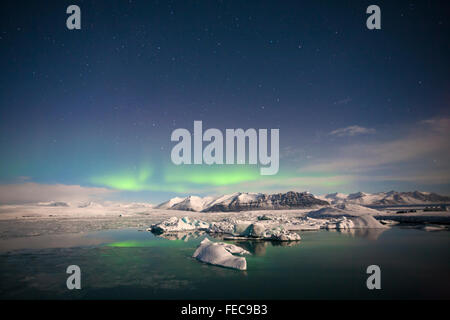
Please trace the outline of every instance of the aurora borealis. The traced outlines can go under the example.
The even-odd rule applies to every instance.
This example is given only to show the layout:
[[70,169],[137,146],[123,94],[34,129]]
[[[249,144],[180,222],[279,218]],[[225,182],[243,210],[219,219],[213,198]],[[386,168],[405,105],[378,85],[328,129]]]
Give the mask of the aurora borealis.
[[[107,196],[119,200],[159,202],[174,196],[193,194],[204,195],[242,191],[255,192],[310,191],[314,193],[397,190],[401,191],[420,190],[450,193],[450,148],[448,138],[450,131],[450,62],[448,6],[444,1],[430,7],[426,2],[378,1],[382,14],[382,30],[367,30],[365,23],[367,2],[315,1],[278,2],[274,1],[77,1],[82,13],[81,31],[65,28],[66,10],[71,1],[58,1],[42,5],[41,1],[7,1],[3,5],[0,27],[1,64],[0,123],[0,185],[30,182],[45,185],[78,185],[85,188],[105,188],[117,191]],[[280,170],[275,176],[260,176],[258,165],[203,165],[175,166],[170,159],[171,148],[170,133],[177,128],[191,129],[194,120],[202,120],[205,128],[280,129]]]

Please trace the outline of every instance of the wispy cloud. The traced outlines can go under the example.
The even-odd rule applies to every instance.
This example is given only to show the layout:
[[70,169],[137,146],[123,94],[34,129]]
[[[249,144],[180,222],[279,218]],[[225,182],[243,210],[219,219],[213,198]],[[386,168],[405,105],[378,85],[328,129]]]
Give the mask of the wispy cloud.
[[0,203],[7,204],[26,203],[50,201],[66,201],[64,202],[91,200],[96,200],[115,192],[107,188],[85,187],[77,185],[52,184],[43,184],[28,182],[29,183],[8,184],[0,185]]
[[387,141],[381,141],[363,144],[358,143],[340,146],[326,157],[321,157],[322,160],[317,160],[300,168],[299,171],[304,173],[311,172],[330,172],[342,174],[351,174],[360,179],[376,172],[380,177],[384,176],[387,180],[410,181],[432,183],[440,183],[450,180],[450,142],[448,138],[450,134],[450,118],[435,118],[415,123],[411,128],[408,134],[404,134]]
[[329,134],[332,135],[341,137],[344,136],[353,136],[365,134],[372,134],[376,132],[376,130],[372,128],[367,128],[356,125],[352,125],[344,128],[340,128],[330,132]]

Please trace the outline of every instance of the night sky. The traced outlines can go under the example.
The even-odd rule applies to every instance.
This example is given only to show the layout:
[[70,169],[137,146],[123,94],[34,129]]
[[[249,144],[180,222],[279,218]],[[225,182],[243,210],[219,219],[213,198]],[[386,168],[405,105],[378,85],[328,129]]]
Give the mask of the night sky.
[[[450,194],[450,89],[450,7],[447,1],[98,1],[7,1],[2,2],[0,25],[0,146],[1,150],[0,185],[79,185],[86,189],[98,187],[116,190],[107,196],[114,200],[159,202],[173,196],[218,194],[240,191],[264,192],[307,191],[317,193],[366,191],[370,192],[419,190]],[[171,132],[178,127],[193,131],[193,120],[203,120],[203,128],[257,128],[280,128],[280,172],[274,176],[260,176],[258,166],[210,166],[204,165],[176,166],[171,163],[170,152],[175,143],[170,141]],[[368,30],[366,8],[373,3],[381,7],[382,30]],[[73,3],[81,7],[81,30],[68,30],[66,8]]]

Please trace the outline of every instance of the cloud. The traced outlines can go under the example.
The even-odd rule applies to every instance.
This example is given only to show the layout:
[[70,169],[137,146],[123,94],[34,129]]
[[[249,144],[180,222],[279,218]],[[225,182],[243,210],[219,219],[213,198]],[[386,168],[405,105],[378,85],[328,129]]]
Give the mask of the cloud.
[[[307,164],[298,170],[303,173],[314,172],[330,172],[341,174],[352,175],[357,178],[369,179],[371,174],[373,179],[378,180],[375,176],[384,177],[388,180],[421,182],[442,184],[445,180],[450,181],[450,139],[450,118],[434,118],[414,123],[407,134],[400,135],[388,141],[381,141],[363,144],[362,143],[339,146],[325,157],[316,157],[315,163]],[[323,159],[319,162],[316,158]]]
[[446,118],[445,117],[441,118],[434,118],[421,121],[419,124],[427,126],[427,130],[428,129],[432,131],[445,134],[450,132],[450,118]]
[[0,185],[0,203],[7,204],[30,203],[34,202],[57,201],[63,201],[68,202],[75,201],[96,200],[101,198],[114,192],[115,191],[106,188],[86,187],[75,185],[53,184],[54,185],[29,182],[28,183],[8,184]]
[[376,130],[371,128],[367,128],[356,125],[352,125],[354,126],[349,126],[344,128],[340,128],[333,131],[328,134],[338,136],[340,137],[345,136],[352,136],[366,134],[372,134],[376,132]]

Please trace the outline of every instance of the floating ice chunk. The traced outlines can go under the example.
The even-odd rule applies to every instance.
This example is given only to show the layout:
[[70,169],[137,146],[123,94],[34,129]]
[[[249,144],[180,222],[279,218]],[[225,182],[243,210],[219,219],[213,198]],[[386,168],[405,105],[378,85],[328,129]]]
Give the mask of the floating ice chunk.
[[300,218],[289,222],[285,224],[285,228],[291,231],[295,230],[296,231],[313,231],[318,230],[325,227],[329,220],[325,219],[316,219],[308,217],[304,218]]
[[251,224],[239,235],[244,236],[258,238],[264,238],[265,234],[266,228],[263,224],[255,223],[253,224]]
[[195,239],[200,237],[205,234],[205,231],[201,231],[195,230],[193,231],[184,231],[170,232],[159,234],[159,237],[164,238],[170,240],[182,240],[186,242],[191,239]]
[[423,227],[423,230],[428,231],[442,231],[447,229],[446,226],[440,225],[427,225]]
[[324,228],[329,229],[336,229],[340,230],[351,229],[383,229],[388,228],[387,226],[382,224],[370,215],[363,215],[365,216],[353,217],[344,217],[332,219],[331,218]]
[[252,223],[248,221],[238,221],[230,219],[226,219],[219,222],[212,222],[207,232],[212,233],[228,234],[235,238],[253,238],[266,240],[285,241],[297,241],[301,239],[297,233],[289,231],[288,228],[285,228],[278,223],[274,224],[269,224],[261,222]]
[[244,249],[235,245],[221,242],[211,242],[209,239],[205,238],[200,244],[194,253],[193,257],[203,262],[211,264],[240,270],[247,270],[247,265],[245,257],[240,256],[236,256],[233,254],[237,254],[241,255],[250,253]]
[[329,230],[333,229],[337,229],[337,223],[330,222],[326,224],[325,229]]
[[266,237],[264,238],[277,241],[297,241],[301,240],[301,239],[300,235],[294,232],[289,231],[283,228],[276,228],[278,229],[273,229],[266,233]]
[[361,216],[348,218],[352,221],[354,226],[352,227],[355,229],[366,229],[364,228],[371,229],[381,229],[388,228],[387,226],[382,224],[371,215],[363,215]]
[[300,234],[286,230],[283,226],[279,226],[268,228],[264,225],[259,223],[255,223],[250,225],[242,235],[243,236],[258,238],[266,240],[283,241],[297,241],[301,240]]
[[348,218],[344,217],[337,223],[336,224],[336,229],[340,230],[341,229],[354,229],[355,225],[353,221],[350,219],[346,219]]
[[209,228],[210,224],[201,220],[191,219],[187,217],[180,218],[176,217],[172,217],[160,223],[151,225],[150,227],[151,231],[156,233],[171,232],[185,231],[196,230],[205,230]]
[[232,235],[234,234],[234,228],[235,224],[228,221],[220,221],[218,222],[212,222],[209,227],[207,231],[209,233],[229,234]]
[[379,220],[381,224],[390,226],[391,225],[396,225],[400,223],[399,221],[389,220]]
[[215,233],[235,235],[240,235],[245,232],[245,231],[251,224],[251,222],[241,221],[236,220],[231,218],[228,218],[218,222],[212,222],[209,227],[207,231],[209,233]]

